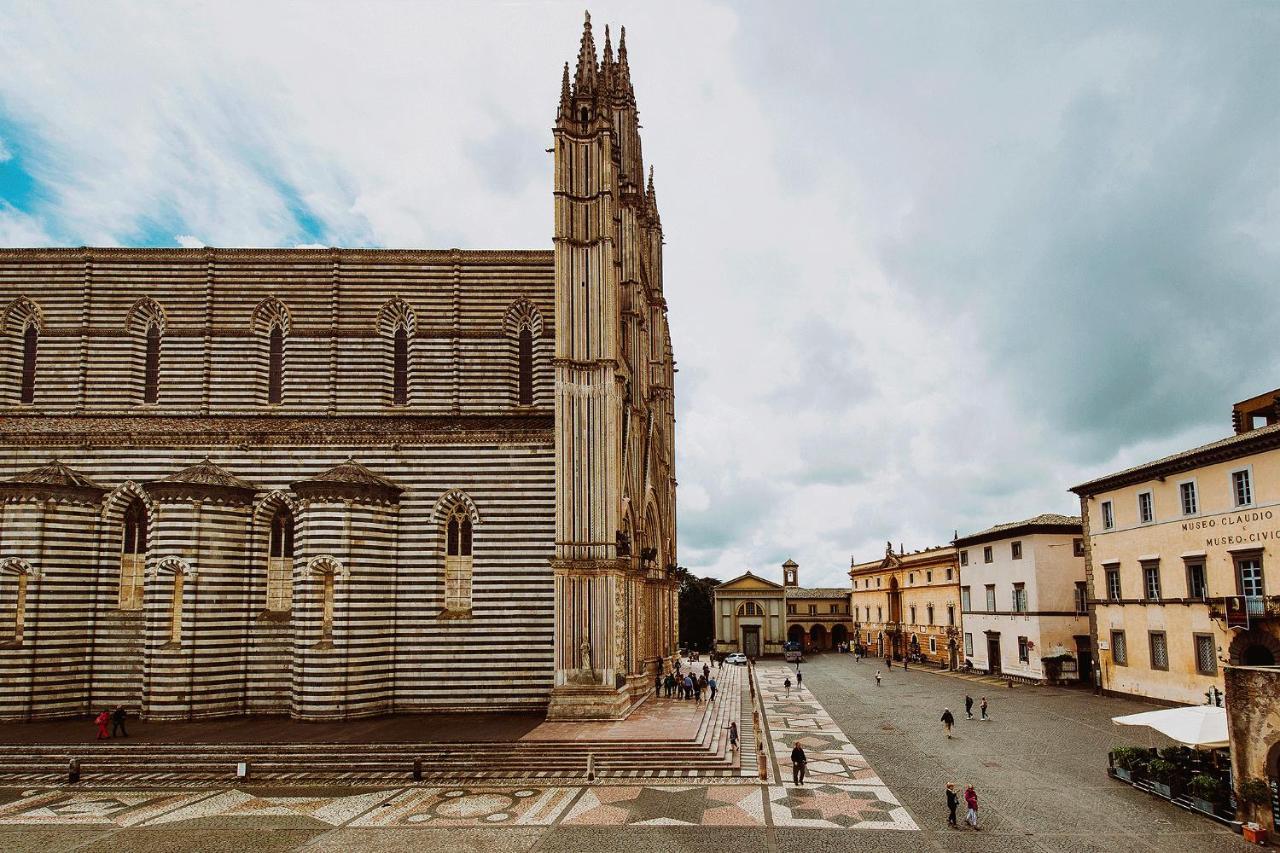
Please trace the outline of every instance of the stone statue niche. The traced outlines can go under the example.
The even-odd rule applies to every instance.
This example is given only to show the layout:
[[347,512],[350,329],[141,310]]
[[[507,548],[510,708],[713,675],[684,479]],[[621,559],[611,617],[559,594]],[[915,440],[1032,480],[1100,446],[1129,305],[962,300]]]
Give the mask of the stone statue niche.
[[592,685],[597,685],[601,683],[600,676],[593,670],[591,659],[591,646],[586,640],[579,645],[579,667],[568,679],[571,684]]

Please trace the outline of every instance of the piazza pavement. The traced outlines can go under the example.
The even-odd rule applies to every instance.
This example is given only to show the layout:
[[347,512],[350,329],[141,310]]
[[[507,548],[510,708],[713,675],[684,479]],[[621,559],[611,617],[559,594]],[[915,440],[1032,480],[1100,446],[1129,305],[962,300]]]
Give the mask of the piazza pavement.
[[[743,776],[660,780],[604,779],[595,784],[542,781],[350,787],[162,787],[42,786],[0,788],[0,851],[25,851],[398,851],[445,850],[522,851],[917,851],[1232,851],[1247,847],[1226,829],[1107,778],[1106,751],[1121,743],[1145,743],[1141,734],[1112,726],[1109,717],[1143,708],[1135,703],[1062,688],[1008,687],[994,680],[915,669],[884,672],[880,662],[829,654],[802,664],[803,687],[784,685],[795,669],[780,662],[763,662],[755,669],[764,714],[767,780],[754,778],[752,754],[745,755]],[[947,828],[943,790],[947,781],[976,786],[982,831]],[[810,775],[803,789],[790,784],[789,750],[799,741],[809,756]],[[990,699],[991,722],[963,718],[965,693]],[[956,736],[948,741],[938,720],[945,706],[957,716]]]

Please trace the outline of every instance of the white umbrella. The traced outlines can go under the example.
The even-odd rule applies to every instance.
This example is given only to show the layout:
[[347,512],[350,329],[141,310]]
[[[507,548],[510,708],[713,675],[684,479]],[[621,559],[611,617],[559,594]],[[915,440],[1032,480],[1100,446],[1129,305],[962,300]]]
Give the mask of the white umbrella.
[[1207,748],[1223,748],[1229,745],[1226,713],[1224,708],[1208,706],[1187,706],[1146,712],[1112,718],[1113,723],[1130,726],[1146,726],[1162,733],[1171,739],[1192,747]]

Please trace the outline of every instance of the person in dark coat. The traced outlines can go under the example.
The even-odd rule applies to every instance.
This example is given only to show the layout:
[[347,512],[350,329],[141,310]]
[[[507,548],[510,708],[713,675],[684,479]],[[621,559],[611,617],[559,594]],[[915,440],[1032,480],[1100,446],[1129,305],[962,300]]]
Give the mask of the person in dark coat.
[[713,677],[709,678],[707,683],[710,690],[710,700],[713,701],[717,698],[718,685],[717,680]]
[[791,755],[793,779],[793,783],[803,787],[807,762],[807,758],[801,745],[798,742],[793,748]]
[[126,716],[126,709],[122,706],[117,706],[111,715],[112,724],[111,731],[111,737],[116,737],[118,731],[121,737],[129,737],[125,726]]
[[953,829],[958,828],[957,817],[957,811],[960,799],[956,792],[954,783],[948,782],[946,786],[946,800],[948,811],[948,825]]
[[796,676],[796,684],[798,690],[802,687],[802,674],[797,667]]
[[967,695],[965,697],[965,711],[968,719],[973,720],[972,706],[973,708],[973,700],[971,696]]
[[950,739],[952,736],[952,730],[955,721],[951,711],[944,708],[941,718],[947,738]]

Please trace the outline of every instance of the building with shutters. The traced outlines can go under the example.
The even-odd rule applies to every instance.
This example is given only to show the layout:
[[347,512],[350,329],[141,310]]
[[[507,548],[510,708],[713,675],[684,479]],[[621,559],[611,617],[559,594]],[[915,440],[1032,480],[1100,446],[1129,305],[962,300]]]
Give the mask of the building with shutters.
[[849,570],[854,640],[873,656],[901,660],[908,655],[915,655],[954,668],[959,662],[961,620],[959,594],[959,579],[956,548],[950,544],[907,553],[902,545],[896,552],[888,542],[882,559],[859,563],[853,561]]
[[645,178],[625,37],[598,56],[588,18],[574,75],[566,64],[554,127],[554,242],[548,250],[6,249],[0,257],[0,720],[76,715],[122,704],[150,718],[174,719],[249,714],[335,719],[392,712],[543,709],[558,718],[618,718],[632,709],[676,650],[673,358],[662,285],[662,234],[652,177]]
[[1170,702],[1203,704],[1223,691],[1223,666],[1275,666],[1280,659],[1280,389],[1235,404],[1232,414],[1235,433],[1227,438],[1087,482],[1071,489],[1079,496],[1086,533],[1086,569],[1096,665],[1104,690]]
[[1044,514],[1025,520],[1002,524],[957,538],[953,543],[958,551],[964,656],[979,670],[1034,682],[1088,679],[1092,672],[1092,654],[1088,620],[1082,524],[1078,517]]

